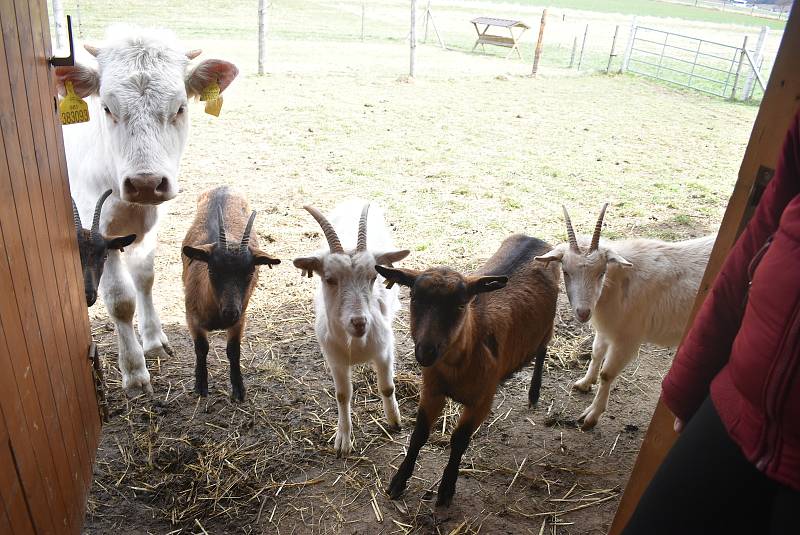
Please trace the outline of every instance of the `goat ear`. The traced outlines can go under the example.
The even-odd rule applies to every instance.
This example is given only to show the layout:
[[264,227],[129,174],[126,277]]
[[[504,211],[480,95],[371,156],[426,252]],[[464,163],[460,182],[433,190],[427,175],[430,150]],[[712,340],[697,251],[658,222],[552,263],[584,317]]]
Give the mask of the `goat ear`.
[[508,276],[474,276],[472,277],[467,277],[467,291],[469,295],[475,295],[480,293],[489,292],[501,289],[505,287],[508,281]]
[[217,83],[221,92],[223,92],[237,76],[239,72],[238,68],[233,64],[224,60],[212,59],[208,59],[199,63],[190,70],[187,75],[185,81],[188,96],[199,96],[206,87],[215,82]]
[[301,275],[311,278],[315,272],[321,275],[322,263],[321,259],[315,256],[309,257],[301,257],[293,260],[293,265],[297,268],[301,270]]
[[204,262],[208,262],[210,258],[211,252],[215,244],[205,244],[196,247],[190,246],[184,246],[182,249],[183,254],[192,260],[196,260]]
[[76,63],[74,66],[56,67],[55,72],[57,88],[60,95],[66,95],[65,82],[72,82],[75,92],[79,97],[83,98],[93,94],[97,94],[99,87],[99,74],[94,68]]
[[132,235],[114,237],[109,239],[105,239],[107,249],[123,251],[124,247],[128,246],[136,240],[136,234],[130,234]]
[[386,279],[386,288],[391,288],[396,283],[408,287],[412,287],[420,273],[418,270],[394,268],[378,265],[374,267],[378,273]]
[[561,262],[563,255],[563,251],[557,249],[553,249],[546,254],[539,256],[535,256],[534,260],[548,264],[552,261]]
[[396,250],[377,254],[375,257],[376,264],[385,265],[391,266],[393,263],[401,261],[405,258],[410,254],[410,250]]
[[620,255],[611,250],[609,250],[607,254],[607,261],[610,263],[616,263],[624,267],[631,267],[633,264]]
[[280,260],[260,250],[256,249],[252,251],[254,257],[256,265],[267,265],[271,269],[272,265],[276,265],[281,263]]

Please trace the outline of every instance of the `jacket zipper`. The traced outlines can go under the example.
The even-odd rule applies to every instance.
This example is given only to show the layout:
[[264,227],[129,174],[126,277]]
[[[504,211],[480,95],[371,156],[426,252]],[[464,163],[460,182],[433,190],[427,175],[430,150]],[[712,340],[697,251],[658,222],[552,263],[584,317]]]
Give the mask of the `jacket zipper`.
[[780,438],[780,429],[779,422],[792,380],[793,376],[796,372],[799,359],[793,357],[800,352],[800,306],[795,306],[789,328],[775,356],[776,362],[768,376],[765,388],[765,431],[760,448],[756,467],[761,471],[765,471],[775,459],[777,451],[776,446]]

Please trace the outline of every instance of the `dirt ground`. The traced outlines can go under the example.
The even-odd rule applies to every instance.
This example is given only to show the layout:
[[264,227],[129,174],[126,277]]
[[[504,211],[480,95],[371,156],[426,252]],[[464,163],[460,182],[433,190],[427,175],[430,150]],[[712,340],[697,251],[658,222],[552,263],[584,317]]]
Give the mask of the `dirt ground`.
[[[447,458],[449,436],[459,408],[452,404],[419,458],[418,468],[401,501],[391,502],[382,491],[402,458],[414,418],[420,380],[407,325],[407,292],[397,322],[397,391],[404,423],[402,433],[387,433],[372,370],[355,372],[353,414],[356,449],[348,459],[336,459],[332,446],[337,416],[333,387],[313,334],[313,283],[300,277],[289,260],[317,248],[319,230],[300,206],[309,202],[326,211],[347,197],[369,198],[385,207],[397,244],[413,251],[401,265],[418,268],[443,263],[464,271],[476,267],[512,232],[523,231],[555,243],[565,239],[559,204],[567,203],[579,228],[590,230],[601,202],[611,201],[605,232],[608,237],[649,236],[676,239],[715,232],[730,193],[756,110],[622,76],[575,76],[552,70],[533,80],[523,75],[527,66],[421,46],[419,78],[411,83],[400,75],[408,51],[400,44],[272,42],[277,60],[261,78],[244,72],[231,90],[219,119],[202,114],[201,104],[192,104],[193,128],[181,175],[182,194],[169,205],[160,231],[155,298],[176,356],[166,361],[150,362],[155,397],[126,399],[120,389],[113,329],[100,303],[92,309],[93,333],[104,355],[111,419],[104,427],[85,527],[85,533],[534,533],[585,534],[606,532],[642,439],[672,354],[669,350],[645,347],[614,388],[609,409],[595,431],[581,432],[574,421],[592,397],[569,388],[584,371],[591,341],[591,331],[576,324],[562,295],[538,410],[527,409],[528,368],[500,387],[493,410],[465,453],[453,506],[436,511],[432,499]],[[259,213],[255,226],[264,249],[285,261],[273,271],[263,270],[250,310],[242,361],[248,401],[231,405],[223,335],[212,337],[209,398],[199,399],[192,393],[194,354],[183,320],[179,249],[200,191],[225,182],[244,190]],[[252,66],[254,48],[239,41],[200,41],[207,54]]]

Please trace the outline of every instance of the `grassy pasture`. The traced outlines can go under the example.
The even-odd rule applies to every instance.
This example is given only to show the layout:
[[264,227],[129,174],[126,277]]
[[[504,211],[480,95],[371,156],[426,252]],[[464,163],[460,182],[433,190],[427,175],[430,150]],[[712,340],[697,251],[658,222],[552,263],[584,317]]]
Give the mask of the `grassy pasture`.
[[[607,529],[648,421],[672,352],[647,347],[617,383],[607,415],[594,432],[579,432],[574,420],[592,398],[572,392],[569,385],[583,373],[591,332],[575,323],[562,297],[539,409],[531,412],[524,403],[529,371],[521,372],[500,388],[493,412],[475,436],[466,455],[454,506],[439,512],[428,499],[448,456],[448,438],[459,408],[449,405],[401,502],[390,502],[382,491],[399,460],[413,424],[420,376],[408,334],[407,293],[397,323],[397,390],[405,425],[402,434],[386,435],[372,372],[363,368],[355,373],[354,424],[356,451],[350,459],[336,460],[331,447],[336,417],[332,385],[313,336],[312,283],[301,279],[289,260],[316,248],[320,232],[301,206],[310,202],[326,212],[345,197],[368,198],[384,207],[398,245],[413,250],[403,265],[420,268],[438,263],[469,271],[494,252],[504,236],[522,231],[556,243],[565,238],[559,205],[566,203],[579,230],[591,230],[601,202],[612,202],[603,235],[612,238],[640,236],[680,239],[716,231],[733,184],[757,109],[627,76],[579,75],[547,62],[536,80],[528,77],[529,63],[420,46],[417,80],[407,81],[406,13],[394,2],[374,2],[367,42],[358,41],[360,3],[319,1],[274,2],[268,76],[256,77],[255,2],[166,3],[135,1],[125,3],[81,2],[83,32],[96,39],[106,24],[118,20],[173,27],[190,48],[203,47],[205,56],[234,60],[243,72],[227,94],[220,118],[203,115],[201,103],[191,104],[193,127],[181,174],[181,195],[171,203],[160,232],[155,299],[177,356],[168,362],[150,362],[156,400],[126,400],[120,393],[113,334],[101,303],[92,310],[93,332],[105,356],[112,417],[99,449],[85,532],[90,533],[450,533],[541,533],[603,533]],[[259,215],[255,225],[263,248],[285,260],[275,271],[263,270],[252,304],[242,360],[249,401],[238,407],[228,403],[224,336],[214,335],[209,360],[211,395],[203,401],[192,395],[194,357],[184,324],[179,248],[201,190],[228,183],[246,191]],[[462,27],[469,14],[463,6],[436,10],[444,31]],[[482,3],[472,14],[504,14],[508,5]],[[602,28],[617,22],[606,14],[579,14]],[[738,28],[708,26],[707,31],[734,34]],[[578,503],[591,506],[557,515]]]

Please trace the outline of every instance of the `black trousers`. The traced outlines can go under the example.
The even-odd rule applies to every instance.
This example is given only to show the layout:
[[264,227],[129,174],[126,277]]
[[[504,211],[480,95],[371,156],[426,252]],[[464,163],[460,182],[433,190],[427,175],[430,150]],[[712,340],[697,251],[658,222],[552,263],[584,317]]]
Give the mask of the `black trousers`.
[[769,479],[744,457],[739,448],[729,437],[711,401],[708,397],[681,434],[643,495],[623,535],[711,535],[716,534],[779,535],[800,535],[800,493]]

